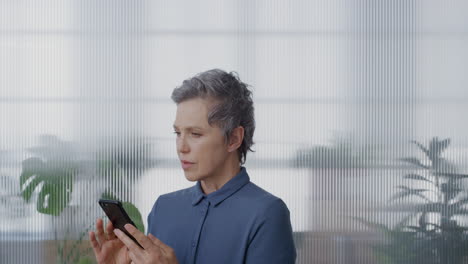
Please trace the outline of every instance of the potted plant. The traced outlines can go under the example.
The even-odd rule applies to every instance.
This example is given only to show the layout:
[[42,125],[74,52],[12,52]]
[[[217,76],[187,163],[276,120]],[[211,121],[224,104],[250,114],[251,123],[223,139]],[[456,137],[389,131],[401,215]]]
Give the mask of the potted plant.
[[[123,194],[133,191],[132,183],[136,181],[126,181],[131,170],[133,176],[139,176],[147,169],[153,166],[154,162],[150,158],[151,145],[144,139],[127,140],[130,144],[130,148],[119,146],[106,146],[105,151],[99,150],[93,155],[79,153],[77,146],[69,142],[62,141],[55,136],[45,135],[40,138],[40,145],[28,150],[34,155],[22,161],[22,169],[20,177],[20,188],[23,199],[28,202],[32,202],[33,193],[37,195],[36,206],[38,212],[52,216],[54,222],[54,237],[56,241],[63,239],[57,246],[57,263],[87,263],[91,260],[85,257],[91,252],[91,247],[82,248],[80,245],[90,229],[94,228],[94,219],[90,218],[90,222],[75,235],[71,244],[66,241],[76,226],[67,225],[66,230],[59,230],[55,228],[60,217],[67,209],[73,214],[88,212],[84,208],[72,210],[70,204],[75,187],[79,180],[94,184],[104,181],[106,184],[100,196],[95,198],[116,199],[123,200],[123,205],[138,229],[144,232],[144,227],[140,211],[131,203],[121,198]],[[127,188],[122,192],[120,187],[124,181]],[[59,236],[58,232],[64,232],[63,237]],[[93,203],[92,207],[97,207],[97,203]],[[91,203],[94,199],[86,199]],[[75,217],[69,215],[68,219]]]
[[[466,216],[468,211],[465,207],[468,203],[468,194],[462,186],[462,182],[468,175],[458,173],[456,167],[442,156],[443,152],[450,146],[450,139],[439,140],[436,136],[426,146],[416,141],[411,141],[420,151],[422,158],[412,157],[400,159],[406,164],[410,165],[412,169],[402,177],[407,184],[396,186],[398,190],[389,201],[390,205],[385,207],[386,211],[406,213],[406,215],[399,223],[392,227],[376,223],[364,222],[382,232],[386,240],[374,247],[379,263],[393,263],[403,264],[407,263],[448,264],[454,264],[463,263],[468,255],[468,246],[467,227],[462,224],[460,216]],[[402,198],[407,198],[408,202],[401,202]]]

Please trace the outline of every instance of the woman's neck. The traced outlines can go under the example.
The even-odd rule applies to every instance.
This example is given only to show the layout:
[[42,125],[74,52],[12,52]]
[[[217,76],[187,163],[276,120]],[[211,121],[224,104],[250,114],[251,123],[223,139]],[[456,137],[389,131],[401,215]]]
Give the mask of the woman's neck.
[[234,159],[230,159],[226,161],[225,165],[221,169],[216,172],[214,176],[204,180],[200,181],[203,192],[207,195],[218,190],[225,184],[230,180],[236,176],[240,171],[240,166],[237,157]]

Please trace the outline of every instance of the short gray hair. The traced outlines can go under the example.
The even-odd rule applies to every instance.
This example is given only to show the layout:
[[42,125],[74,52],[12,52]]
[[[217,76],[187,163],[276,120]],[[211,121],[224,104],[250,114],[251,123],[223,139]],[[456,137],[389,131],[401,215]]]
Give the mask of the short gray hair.
[[182,85],[174,89],[171,96],[172,100],[177,104],[193,98],[214,99],[218,102],[208,114],[208,123],[218,125],[223,131],[227,143],[234,128],[241,126],[244,128],[244,136],[243,141],[238,150],[239,160],[241,164],[245,163],[247,152],[252,151],[253,137],[255,126],[254,110],[252,96],[252,92],[248,89],[248,85],[239,80],[238,73],[232,72],[228,73],[219,69],[212,69],[198,74],[193,77],[183,81]]

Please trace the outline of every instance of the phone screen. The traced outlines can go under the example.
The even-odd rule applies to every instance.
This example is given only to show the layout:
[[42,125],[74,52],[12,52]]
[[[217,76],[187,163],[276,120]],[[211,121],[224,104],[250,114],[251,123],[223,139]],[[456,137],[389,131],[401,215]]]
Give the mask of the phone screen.
[[124,227],[125,224],[130,224],[134,226],[135,225],[126,212],[123,207],[121,202],[116,200],[108,200],[100,199],[99,204],[115,228],[119,229],[132,239],[132,240],[142,248],[143,248],[132,235],[128,233],[128,231]]

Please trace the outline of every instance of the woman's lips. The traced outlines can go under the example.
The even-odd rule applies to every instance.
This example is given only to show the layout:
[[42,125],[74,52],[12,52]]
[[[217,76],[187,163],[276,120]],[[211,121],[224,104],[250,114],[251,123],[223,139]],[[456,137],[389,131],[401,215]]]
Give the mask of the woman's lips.
[[182,168],[185,169],[183,170],[188,169],[194,165],[194,163],[182,160],[181,162]]

